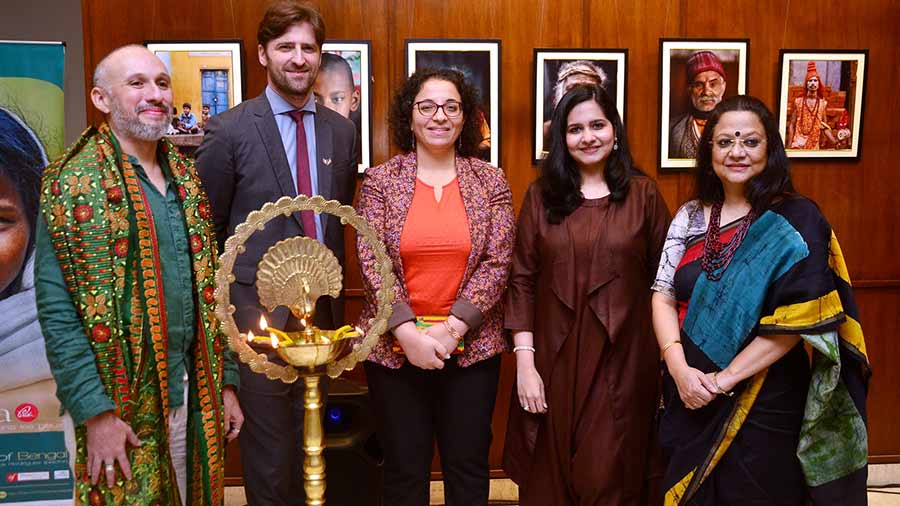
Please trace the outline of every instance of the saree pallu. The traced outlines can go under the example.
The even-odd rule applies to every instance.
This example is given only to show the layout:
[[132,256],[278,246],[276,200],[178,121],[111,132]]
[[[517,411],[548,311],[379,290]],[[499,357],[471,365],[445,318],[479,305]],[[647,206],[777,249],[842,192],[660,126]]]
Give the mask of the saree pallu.
[[[719,396],[699,411],[686,409],[670,376],[664,375],[664,413],[661,419],[661,441],[669,463],[664,480],[665,506],[686,505],[845,505],[866,504],[867,444],[865,401],[870,368],[848,274],[839,245],[829,225],[813,202],[800,196],[778,202],[754,221],[719,281],[710,281],[701,268],[704,234],[690,238],[675,275],[675,288],[684,354],[689,365],[704,372],[722,371],[755,336],[801,334],[802,342],[768,368],[738,384],[733,397]],[[728,241],[737,229],[733,226],[722,227],[721,241]],[[812,361],[802,343],[811,350]]]

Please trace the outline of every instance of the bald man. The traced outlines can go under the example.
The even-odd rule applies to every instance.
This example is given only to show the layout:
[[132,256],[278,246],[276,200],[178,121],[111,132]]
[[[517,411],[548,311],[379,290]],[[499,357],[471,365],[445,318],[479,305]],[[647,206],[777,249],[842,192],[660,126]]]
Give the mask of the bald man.
[[221,505],[223,501],[224,445],[238,435],[243,419],[235,391],[239,379],[234,362],[224,356],[226,345],[212,313],[216,249],[209,205],[191,161],[181,156],[171,143],[161,140],[172,118],[171,78],[163,62],[142,46],[125,46],[110,53],[97,66],[90,95],[93,104],[107,119],[99,128],[89,128],[64,155],[46,168],[42,187],[41,212],[36,239],[36,286],[39,318],[47,343],[48,357],[63,408],[70,413],[77,427],[76,504],[135,505]]

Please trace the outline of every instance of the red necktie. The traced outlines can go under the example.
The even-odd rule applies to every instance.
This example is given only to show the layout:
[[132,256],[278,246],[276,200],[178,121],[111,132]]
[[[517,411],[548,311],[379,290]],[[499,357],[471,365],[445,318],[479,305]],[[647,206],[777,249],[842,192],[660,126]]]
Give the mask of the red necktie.
[[[297,193],[312,197],[312,189],[306,135],[303,120],[303,115],[305,111],[297,110],[288,113],[296,123],[296,157]],[[313,239],[317,239],[317,234],[313,211],[301,211],[301,222],[303,226],[305,235]]]

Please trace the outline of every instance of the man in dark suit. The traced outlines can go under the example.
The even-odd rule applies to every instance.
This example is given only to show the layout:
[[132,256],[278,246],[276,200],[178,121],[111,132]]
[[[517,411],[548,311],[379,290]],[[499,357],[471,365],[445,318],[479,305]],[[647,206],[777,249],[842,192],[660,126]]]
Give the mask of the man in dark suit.
[[[210,119],[203,142],[197,152],[197,168],[211,203],[219,248],[249,213],[284,196],[319,195],[350,205],[355,192],[357,148],[356,133],[353,123],[325,107],[317,107],[312,92],[321,59],[321,47],[325,39],[324,21],[316,10],[295,0],[281,0],[268,7],[258,29],[258,57],[267,73],[268,86],[262,94]],[[291,385],[269,380],[241,364],[240,402],[247,416],[240,438],[247,501],[253,505],[303,505],[302,468],[303,381]],[[330,215],[316,215],[312,211],[274,219],[246,242],[246,251],[238,257],[234,267],[235,281],[231,290],[231,300],[236,308],[235,319],[241,331],[259,331],[259,316],[264,313],[271,327],[298,330],[298,321],[283,306],[269,314],[261,307],[255,287],[257,264],[270,247],[282,239],[303,235],[317,239],[331,249],[343,266],[345,253],[343,227],[338,219]],[[343,300],[324,297],[317,303],[314,323],[324,329],[343,325]],[[270,350],[270,360],[280,362]]]

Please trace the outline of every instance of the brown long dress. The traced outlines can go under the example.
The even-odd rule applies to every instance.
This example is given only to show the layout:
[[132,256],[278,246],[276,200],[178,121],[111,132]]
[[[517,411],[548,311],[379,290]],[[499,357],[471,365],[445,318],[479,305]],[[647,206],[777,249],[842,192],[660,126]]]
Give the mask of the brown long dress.
[[536,367],[544,382],[549,410],[544,416],[527,413],[520,406],[514,385],[504,457],[504,469],[519,486],[521,506],[645,505],[657,503],[654,484],[662,470],[653,456],[657,447],[653,421],[658,399],[659,372],[658,353],[650,319],[650,286],[654,278],[670,215],[652,179],[634,176],[625,200],[613,203],[609,197],[587,200],[559,225],[548,224],[537,185],[530,188],[521,209],[509,289],[505,326],[512,330],[533,330]]

